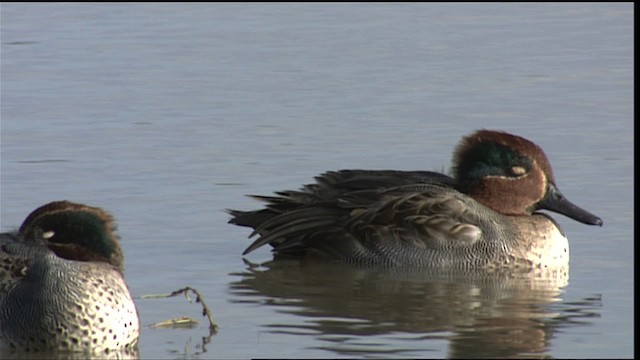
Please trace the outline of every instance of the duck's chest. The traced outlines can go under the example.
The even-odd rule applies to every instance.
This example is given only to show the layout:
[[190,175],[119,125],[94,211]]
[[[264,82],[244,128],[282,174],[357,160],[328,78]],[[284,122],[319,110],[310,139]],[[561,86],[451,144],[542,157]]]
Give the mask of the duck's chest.
[[53,262],[40,271],[36,266],[28,277],[7,296],[5,307],[9,310],[8,315],[4,316],[0,337],[0,348],[6,347],[26,351],[52,351],[56,350],[79,351],[100,354],[121,349],[132,348],[137,344],[139,333],[139,317],[134,303],[122,276],[110,267],[83,263],[77,263],[72,266],[58,262]]
[[551,268],[568,266],[569,262],[569,244],[567,238],[555,223],[555,222],[543,215],[534,215],[513,220],[518,236],[517,246],[520,248],[518,252],[522,254],[525,259],[530,262],[533,268]]

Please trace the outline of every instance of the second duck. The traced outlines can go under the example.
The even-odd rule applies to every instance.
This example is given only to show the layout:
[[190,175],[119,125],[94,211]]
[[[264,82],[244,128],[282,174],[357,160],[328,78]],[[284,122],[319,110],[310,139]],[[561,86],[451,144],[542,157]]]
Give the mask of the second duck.
[[253,211],[228,210],[232,217],[230,223],[253,228],[251,236],[260,235],[243,253],[247,253],[269,243],[277,254],[312,256],[355,263],[395,266],[415,266],[464,269],[519,268],[544,268],[567,265],[569,261],[569,243],[559,225],[549,215],[537,211],[545,209],[559,213],[586,224],[602,226],[602,219],[573,204],[558,190],[549,160],[541,148],[527,139],[501,131],[479,130],[461,140],[453,155],[452,176],[430,171],[355,170],[329,171],[315,178],[317,183],[306,185],[299,191],[282,191],[273,196],[253,196],[266,202],[266,208]]

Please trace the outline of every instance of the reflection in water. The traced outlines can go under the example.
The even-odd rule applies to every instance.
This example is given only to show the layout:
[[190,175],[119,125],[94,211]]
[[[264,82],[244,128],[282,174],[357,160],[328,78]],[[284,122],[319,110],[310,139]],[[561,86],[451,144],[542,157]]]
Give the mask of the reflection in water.
[[[196,337],[189,335],[184,343],[179,342],[177,339],[182,339],[181,334],[176,333],[175,339],[171,343],[171,348],[167,351],[170,356],[177,359],[183,359],[196,358],[202,356],[206,358],[213,356],[208,354],[208,345],[212,342],[212,338],[218,333],[210,328],[201,333],[201,327],[196,323],[191,323],[189,324],[179,324],[161,327],[154,327],[150,326],[146,331],[168,331],[197,330],[202,334]],[[172,337],[164,335],[164,337],[168,338]],[[144,353],[141,358],[145,358]]]
[[[168,353],[173,357],[177,359],[183,359],[196,358],[200,356],[204,356],[206,358],[211,355],[207,355],[207,347],[211,341],[215,333],[209,330],[209,334],[201,337],[199,339],[194,341],[193,337],[188,337],[187,341],[184,343],[183,348],[179,350],[175,349],[169,350]],[[179,327],[174,327],[174,329],[179,329]]]
[[[245,272],[232,274],[240,279],[231,283],[232,303],[258,303],[279,308],[278,312],[305,317],[304,325],[277,323],[267,325],[268,331],[316,337],[327,345],[321,347],[342,355],[383,352],[387,355],[400,355],[417,349],[400,349],[396,340],[400,337],[420,342],[420,351],[435,351],[432,341],[448,341],[449,357],[477,357],[544,356],[555,329],[568,322],[572,316],[557,312],[563,309],[552,304],[561,302],[562,289],[568,283],[568,269],[543,273],[465,273],[446,271],[351,267],[340,264],[303,260],[280,259],[258,266],[250,263]],[[373,335],[387,339],[393,349],[380,345],[381,341],[372,342],[364,335]]]

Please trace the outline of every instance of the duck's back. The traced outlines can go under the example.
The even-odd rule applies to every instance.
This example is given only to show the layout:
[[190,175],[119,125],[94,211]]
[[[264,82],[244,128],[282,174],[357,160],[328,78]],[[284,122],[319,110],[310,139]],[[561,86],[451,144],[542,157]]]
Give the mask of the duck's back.
[[266,209],[253,211],[239,211],[231,210],[230,213],[234,216],[229,222],[233,224],[250,227],[256,229],[269,220],[284,213],[319,204],[324,207],[335,205],[343,195],[365,190],[376,190],[387,189],[405,185],[418,184],[435,184],[449,187],[453,187],[455,182],[451,177],[435,172],[425,171],[366,170],[342,170],[338,171],[328,171],[315,178],[316,183],[306,185],[299,191],[285,191],[277,192],[277,196],[251,196],[267,203]]

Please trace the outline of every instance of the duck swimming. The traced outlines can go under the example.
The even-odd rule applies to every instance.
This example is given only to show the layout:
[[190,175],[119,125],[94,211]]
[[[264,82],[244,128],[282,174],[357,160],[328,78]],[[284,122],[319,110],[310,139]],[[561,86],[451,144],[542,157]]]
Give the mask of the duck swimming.
[[55,201],[40,207],[32,212],[25,220],[17,232],[0,234],[0,349],[4,351],[38,352],[43,351],[81,351],[94,355],[136,348],[139,335],[139,317],[123,276],[123,254],[116,235],[113,217],[102,209],[67,201]]
[[310,256],[361,264],[395,266],[413,266],[466,269],[525,268],[544,268],[569,265],[569,242],[558,224],[548,215],[538,211],[544,209],[560,213],[585,224],[602,226],[602,219],[571,203],[558,189],[549,161],[541,148],[527,139],[501,131],[479,130],[463,138],[455,149],[452,162],[452,176],[430,171],[356,170],[328,171],[315,178],[316,183],[305,185],[298,191],[282,191],[273,196],[252,196],[267,203],[265,208],[253,211],[228,210],[232,217],[230,223],[255,229],[250,236],[259,236],[244,252],[243,256],[266,244],[270,244],[277,255]]

